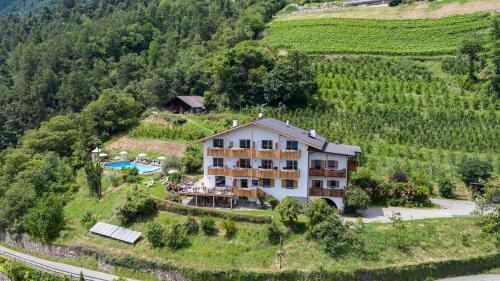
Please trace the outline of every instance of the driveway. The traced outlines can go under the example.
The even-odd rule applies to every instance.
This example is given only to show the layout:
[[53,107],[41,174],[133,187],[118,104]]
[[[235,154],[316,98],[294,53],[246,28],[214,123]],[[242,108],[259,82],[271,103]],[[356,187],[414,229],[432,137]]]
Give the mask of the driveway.
[[[118,277],[114,275],[104,273],[70,265],[46,260],[35,257],[0,246],[0,256],[2,256],[17,260],[32,267],[40,269],[49,272],[62,274],[73,277],[79,277],[82,272],[86,281],[112,281],[118,279]],[[132,281],[134,280],[128,279]]]
[[440,208],[429,209],[415,208],[391,207],[371,207],[365,210],[358,211],[358,214],[362,216],[364,222],[391,222],[390,217],[396,213],[400,213],[403,220],[425,219],[432,218],[466,217],[472,216],[472,211],[476,208],[475,202],[458,200],[436,199],[431,199],[432,202],[440,206]]
[[443,279],[438,280],[440,281],[500,281],[500,274],[483,274],[481,275],[476,275],[459,277],[449,278]]

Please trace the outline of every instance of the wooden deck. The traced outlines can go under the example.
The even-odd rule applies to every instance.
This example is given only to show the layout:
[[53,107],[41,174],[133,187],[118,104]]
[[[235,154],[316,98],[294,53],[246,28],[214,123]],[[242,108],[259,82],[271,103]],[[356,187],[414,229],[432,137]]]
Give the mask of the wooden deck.
[[250,189],[244,188],[234,188],[234,187],[229,190],[223,191],[217,191],[213,190],[204,192],[202,191],[180,191],[179,194],[180,196],[189,197],[195,197],[195,206],[207,206],[216,207],[217,203],[222,201],[225,202],[230,201],[226,205],[232,209],[234,204],[234,199],[237,197],[253,197],[266,196],[265,192],[259,189],[254,188]]

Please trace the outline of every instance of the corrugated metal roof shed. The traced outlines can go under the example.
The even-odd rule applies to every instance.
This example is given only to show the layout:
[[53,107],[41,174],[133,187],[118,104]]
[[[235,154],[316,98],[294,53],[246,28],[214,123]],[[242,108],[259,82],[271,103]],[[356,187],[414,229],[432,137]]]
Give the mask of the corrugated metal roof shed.
[[99,222],[90,229],[92,233],[108,237],[128,243],[133,244],[142,236],[142,233],[125,228],[105,223]]

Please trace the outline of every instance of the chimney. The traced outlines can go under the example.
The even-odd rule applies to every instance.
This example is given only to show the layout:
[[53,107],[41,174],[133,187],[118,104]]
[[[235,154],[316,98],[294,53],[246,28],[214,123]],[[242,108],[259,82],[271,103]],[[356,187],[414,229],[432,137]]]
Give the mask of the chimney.
[[311,129],[310,132],[310,134],[309,134],[311,138],[316,138],[316,130],[315,129]]
[[238,120],[237,119],[233,119],[233,126],[231,127],[237,127],[238,125]]
[[286,120],[286,126],[289,127],[290,125],[289,120]]

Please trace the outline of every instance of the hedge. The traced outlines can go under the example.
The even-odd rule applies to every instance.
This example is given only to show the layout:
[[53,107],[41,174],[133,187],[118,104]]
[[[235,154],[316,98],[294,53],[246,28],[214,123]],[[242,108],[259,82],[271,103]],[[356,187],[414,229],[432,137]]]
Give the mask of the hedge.
[[215,209],[198,207],[188,206],[173,202],[164,200],[155,200],[156,204],[158,210],[166,211],[183,215],[202,216],[210,216],[222,218],[227,218],[235,221],[244,222],[256,223],[263,224],[272,222],[272,217],[267,215],[255,215],[241,214]]
[[145,260],[131,256],[117,257],[100,254],[100,258],[104,259],[108,263],[117,266],[127,267],[139,271],[148,271],[152,272],[156,269],[174,271],[178,274],[184,275],[194,281],[198,280],[203,281],[223,281],[227,280],[256,281],[266,281],[270,280],[277,281],[283,280],[284,281],[320,280],[353,281],[410,281],[425,280],[429,277],[440,278],[465,275],[476,274],[498,267],[500,260],[500,253],[458,260],[437,261],[418,264],[369,269],[362,269],[350,272],[320,270],[312,272],[289,271],[273,272],[256,272],[235,270],[221,271],[216,270],[212,271],[200,271],[192,269],[177,269],[170,264]]

